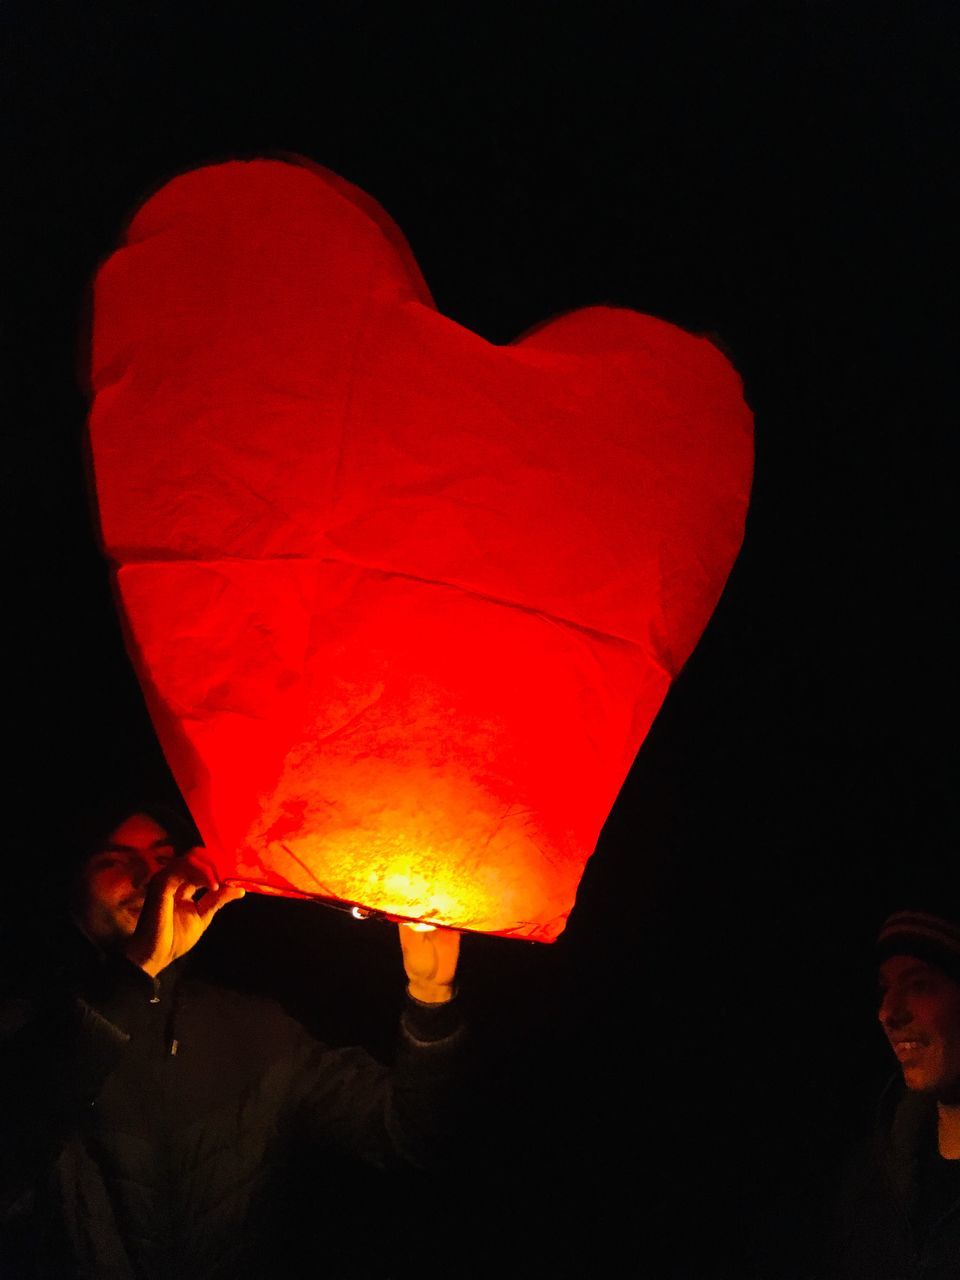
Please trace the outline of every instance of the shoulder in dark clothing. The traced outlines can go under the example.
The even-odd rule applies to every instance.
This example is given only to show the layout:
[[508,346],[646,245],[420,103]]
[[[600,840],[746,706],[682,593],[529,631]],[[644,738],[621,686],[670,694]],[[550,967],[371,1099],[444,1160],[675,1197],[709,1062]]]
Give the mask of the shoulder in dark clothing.
[[933,1201],[926,1193],[921,1173],[936,1156],[936,1105],[930,1097],[906,1091],[898,1082],[892,1082],[881,1098],[874,1133],[853,1152],[844,1169],[838,1202],[837,1233],[829,1265],[824,1274],[830,1280],[920,1280],[960,1280],[960,1176],[955,1182],[953,1196],[938,1188],[942,1198]]

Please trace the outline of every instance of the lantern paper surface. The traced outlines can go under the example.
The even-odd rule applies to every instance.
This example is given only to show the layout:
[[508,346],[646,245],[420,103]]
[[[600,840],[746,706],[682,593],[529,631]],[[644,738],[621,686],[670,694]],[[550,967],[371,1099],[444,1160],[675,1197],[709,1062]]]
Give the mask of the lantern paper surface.
[[563,929],[587,858],[654,715],[712,613],[741,542],[752,468],[751,421],[736,373],[711,343],[634,311],[596,306],[558,317],[505,347],[491,344],[437,312],[400,231],[369,197],[310,164],[263,159],[199,168],[168,183],[142,207],[95,280],[90,435],[103,545],[113,564],[127,642],[166,756],[223,878],[262,892],[314,896],[453,927],[551,941]]

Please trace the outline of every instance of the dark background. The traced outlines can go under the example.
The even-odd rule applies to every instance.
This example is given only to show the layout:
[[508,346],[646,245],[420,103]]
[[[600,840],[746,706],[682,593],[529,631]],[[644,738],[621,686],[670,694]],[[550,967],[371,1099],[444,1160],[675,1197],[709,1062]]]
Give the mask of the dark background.
[[[892,1064],[875,1028],[870,943],[881,916],[917,875],[951,869],[955,846],[953,473],[947,447],[955,416],[948,365],[954,285],[957,24],[954,4],[869,3],[447,4],[8,3],[3,86],[7,352],[4,441],[11,463],[5,560],[8,917],[30,902],[34,868],[57,857],[57,823],[87,796],[132,778],[157,791],[164,767],[123,648],[85,497],[78,345],[87,284],[135,205],[177,171],[236,155],[295,151],[335,170],[376,198],[404,229],[441,311],[499,343],[554,313],[599,301],[627,305],[719,337],[741,372],[756,419],[758,468],[744,547],[715,615],[644,745],[588,866],[568,928],[553,947],[466,936],[461,989],[474,1034],[471,1124],[450,1178],[389,1185],[344,1171],[334,1196],[319,1173],[302,1169],[291,1193],[290,1242],[366,1274],[707,1277],[806,1277],[814,1266],[837,1159],[866,1122]],[[388,1054],[403,984],[395,929],[309,904],[250,897],[221,916],[197,959],[235,983],[276,995],[321,1036]]]

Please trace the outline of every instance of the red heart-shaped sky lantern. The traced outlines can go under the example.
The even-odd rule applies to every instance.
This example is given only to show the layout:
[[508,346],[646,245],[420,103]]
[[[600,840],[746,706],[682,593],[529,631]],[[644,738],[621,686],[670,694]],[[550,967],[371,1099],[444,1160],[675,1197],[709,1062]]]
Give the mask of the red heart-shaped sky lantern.
[[713,611],[741,542],[752,468],[751,419],[737,374],[712,343],[628,309],[592,307],[555,318],[507,346],[493,345],[437,312],[400,231],[370,198],[312,164],[267,160],[211,165],[176,178],[145,203],[95,280],[90,433],[104,546],[114,565],[129,645],[164,752],[224,878],[262,892],[333,899],[397,917],[549,942],[564,928],[586,860],[649,725]]

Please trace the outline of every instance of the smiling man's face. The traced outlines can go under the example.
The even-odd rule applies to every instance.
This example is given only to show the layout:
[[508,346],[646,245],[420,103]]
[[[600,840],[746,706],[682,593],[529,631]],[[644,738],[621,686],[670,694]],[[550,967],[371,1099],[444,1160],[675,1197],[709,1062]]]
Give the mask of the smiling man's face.
[[882,964],[879,971],[881,1001],[879,1011],[880,1022],[901,1066],[906,1086],[912,1090],[927,1092],[943,1101],[960,1102],[960,984],[937,967],[909,955],[894,955]]
[[143,904],[146,886],[153,875],[177,856],[171,837],[158,823],[147,815],[137,813],[128,818],[118,826],[89,858],[79,880],[74,914],[77,922],[91,940],[104,949],[113,948],[128,939],[135,930]]

